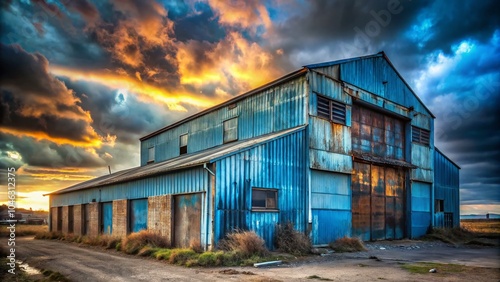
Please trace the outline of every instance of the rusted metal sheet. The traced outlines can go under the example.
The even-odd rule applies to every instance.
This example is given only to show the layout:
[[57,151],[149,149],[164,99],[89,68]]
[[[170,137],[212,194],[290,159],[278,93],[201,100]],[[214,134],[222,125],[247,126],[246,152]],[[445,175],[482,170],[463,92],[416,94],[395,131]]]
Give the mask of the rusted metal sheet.
[[131,232],[138,232],[142,230],[146,230],[147,228],[148,216],[148,199],[136,199],[130,201],[130,226]]
[[193,244],[201,244],[201,194],[199,193],[194,194],[178,195],[174,197],[174,244],[176,247],[185,248]]
[[354,172],[352,179],[352,230],[353,236],[359,236],[364,240],[400,239],[404,236],[405,223],[404,218],[404,198],[405,194],[404,189],[404,172],[402,169],[372,165],[358,162],[353,162]]
[[352,147],[353,151],[363,154],[368,154],[386,159],[405,160],[404,151],[405,147],[404,132],[405,127],[403,121],[393,117],[385,115],[376,111],[354,104],[352,107],[352,127],[351,131],[352,135]]

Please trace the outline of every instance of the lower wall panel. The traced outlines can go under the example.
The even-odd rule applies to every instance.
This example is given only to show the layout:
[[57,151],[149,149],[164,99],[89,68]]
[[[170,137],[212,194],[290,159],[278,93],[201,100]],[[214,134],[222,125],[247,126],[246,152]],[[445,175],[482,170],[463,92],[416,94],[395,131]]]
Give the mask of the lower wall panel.
[[312,212],[313,219],[312,234],[313,245],[322,245],[327,244],[337,239],[344,237],[351,237],[351,220],[352,216],[351,211],[336,210],[325,210],[313,209]]

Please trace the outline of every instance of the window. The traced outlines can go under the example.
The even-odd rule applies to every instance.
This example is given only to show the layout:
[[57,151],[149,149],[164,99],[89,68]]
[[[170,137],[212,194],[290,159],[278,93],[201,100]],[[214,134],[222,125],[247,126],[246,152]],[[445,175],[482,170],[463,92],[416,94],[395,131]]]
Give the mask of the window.
[[148,149],[148,163],[153,162],[154,162],[155,158],[155,148],[154,146],[149,148]]
[[317,95],[317,113],[319,117],[325,118],[335,123],[342,124],[346,125],[346,108],[345,104],[329,99],[319,95]]
[[273,189],[265,189],[253,188],[252,191],[252,209],[269,210],[277,210],[277,190]]
[[180,136],[180,141],[179,139],[180,147],[180,155],[186,154],[187,153],[188,135],[189,134],[184,134]]
[[444,200],[440,200],[436,199],[435,202],[435,213],[444,212]]
[[223,122],[223,142],[226,143],[238,140],[238,120],[237,118],[233,118]]
[[418,143],[425,145],[430,145],[430,131],[418,127],[412,126],[412,141]]

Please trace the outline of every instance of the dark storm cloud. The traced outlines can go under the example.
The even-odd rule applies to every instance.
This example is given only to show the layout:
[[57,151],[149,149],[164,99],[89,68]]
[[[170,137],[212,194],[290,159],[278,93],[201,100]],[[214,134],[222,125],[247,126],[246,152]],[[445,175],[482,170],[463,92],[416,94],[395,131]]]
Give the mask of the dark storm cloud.
[[79,105],[79,101],[63,83],[48,72],[48,60],[42,55],[37,53],[33,54],[28,53],[17,45],[8,46],[1,43],[0,48],[0,56],[3,68],[0,78],[0,87],[1,95],[0,100],[1,108],[7,111],[3,113],[3,120],[2,127],[17,131],[34,132],[44,132],[51,138],[62,138],[75,141],[89,142],[98,137],[88,123],[92,120],[88,115]]
[[214,20],[215,16],[213,12],[206,3],[197,3],[194,8],[196,12],[192,12],[186,8],[182,9],[176,13],[169,13],[169,17],[173,20],[175,20],[174,30],[175,32],[176,40],[181,41],[195,40],[213,43],[218,41],[225,36],[225,29],[218,24],[216,20]]
[[160,105],[154,106],[138,101],[134,95],[129,95],[125,92],[118,90],[113,90],[101,85],[91,84],[81,81],[72,81],[66,78],[59,78],[70,88],[74,91],[75,95],[81,99],[81,106],[85,111],[89,111],[93,119],[92,126],[101,136],[112,135],[117,137],[116,142],[137,145],[138,139],[144,135],[166,125],[167,124],[173,122],[176,117]]
[[[29,137],[19,137],[7,134],[0,133],[0,151],[17,151],[22,157],[22,163],[31,166],[58,168],[69,167],[96,167],[105,165],[105,162],[98,156],[91,154],[83,148],[71,146],[72,145],[60,145],[47,141],[38,141]],[[0,158],[1,165],[8,166],[7,162],[3,163],[4,159]]]
[[89,23],[92,23],[96,21],[99,16],[99,12],[95,6],[91,3],[86,0],[71,0],[67,1],[63,1],[63,5],[67,7],[70,11],[75,11],[81,14],[84,19]]

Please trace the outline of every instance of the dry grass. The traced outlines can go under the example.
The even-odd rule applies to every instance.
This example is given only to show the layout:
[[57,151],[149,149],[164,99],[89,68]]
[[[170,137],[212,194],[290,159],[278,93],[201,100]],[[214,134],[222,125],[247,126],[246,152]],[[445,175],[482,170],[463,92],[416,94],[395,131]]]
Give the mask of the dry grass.
[[285,224],[281,224],[277,225],[276,229],[276,233],[275,242],[279,250],[291,254],[300,256],[309,254],[312,248],[312,244],[308,236],[294,229],[293,224],[289,222]]
[[[498,239],[500,238],[500,234],[494,233],[490,227],[486,228],[483,226],[478,228],[475,222],[467,228],[462,227],[450,228],[433,228],[428,234],[423,237],[423,239],[439,240],[449,244],[458,245],[471,245],[494,246],[498,246],[499,244]],[[479,232],[478,230],[482,230],[484,232]]]
[[500,237],[500,219],[471,219],[467,220],[461,220],[460,225],[463,228],[471,232],[475,233],[479,236],[494,237]]
[[242,257],[250,257],[254,255],[264,256],[269,252],[265,246],[265,241],[261,238],[253,231],[248,231],[236,230],[235,232],[227,234],[225,239],[221,240],[219,243],[219,248],[226,251],[231,251],[239,253]]
[[[34,225],[20,224],[16,224],[15,227],[15,231],[16,237],[25,236],[30,236],[35,235],[41,232],[48,232],[48,226],[46,225]],[[0,237],[4,237],[9,235],[10,231],[7,227],[9,227],[9,225],[5,225],[0,227]]]
[[170,247],[165,239],[165,238],[158,234],[147,230],[142,230],[142,231],[135,233],[129,235],[123,239],[120,245],[121,246],[121,250],[128,254],[137,254],[143,247],[148,246],[154,247],[165,248]]
[[344,237],[331,242],[329,245],[330,248],[337,252],[353,252],[366,251],[366,247],[365,247],[363,242],[358,238],[354,238]]

